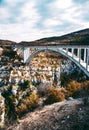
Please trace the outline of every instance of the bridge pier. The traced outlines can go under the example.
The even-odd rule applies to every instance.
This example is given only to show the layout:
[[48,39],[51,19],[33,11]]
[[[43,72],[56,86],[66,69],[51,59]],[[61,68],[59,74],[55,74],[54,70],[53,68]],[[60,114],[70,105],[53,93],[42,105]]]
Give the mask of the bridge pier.
[[72,48],[72,57],[74,57],[74,48]]
[[66,48],[66,52],[68,55],[68,48]]
[[88,70],[89,58],[89,49],[87,49],[87,54],[86,65],[86,69]]
[[23,51],[24,63],[28,63],[29,54],[30,50],[30,48],[26,47],[24,47]]
[[81,61],[81,48],[79,48],[79,64]]
[[77,50],[77,56],[79,59],[79,47]]
[[86,47],[84,50],[84,62],[86,62]]

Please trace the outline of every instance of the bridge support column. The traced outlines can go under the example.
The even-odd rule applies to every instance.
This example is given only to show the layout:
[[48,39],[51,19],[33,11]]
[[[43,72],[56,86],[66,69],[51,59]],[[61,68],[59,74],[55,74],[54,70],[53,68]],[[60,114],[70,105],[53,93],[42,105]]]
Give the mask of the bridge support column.
[[77,56],[79,59],[79,47],[77,50]]
[[84,50],[84,62],[86,62],[86,47]]
[[74,57],[74,48],[72,48],[72,57]]
[[81,48],[79,48],[79,64],[81,61]]
[[68,55],[68,48],[66,48],[66,52]]
[[28,63],[29,53],[29,48],[25,47],[24,46],[23,55],[24,59],[24,63]]
[[89,47],[87,50],[86,48],[87,54],[86,64],[86,68],[88,71],[88,67],[89,59]]

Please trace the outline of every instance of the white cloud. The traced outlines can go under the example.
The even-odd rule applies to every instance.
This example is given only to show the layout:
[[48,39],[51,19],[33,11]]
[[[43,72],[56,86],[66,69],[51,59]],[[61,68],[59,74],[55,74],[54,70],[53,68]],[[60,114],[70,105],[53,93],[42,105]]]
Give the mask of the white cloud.
[[[19,41],[28,39],[31,40],[35,39],[35,37],[37,38],[38,37],[33,35],[35,35],[35,33],[38,34],[37,30],[38,32],[38,30],[34,28],[37,22],[39,21],[40,17],[39,13],[38,12],[36,7],[35,9],[36,2],[35,4],[35,0],[31,1],[27,3],[27,2],[23,4],[22,5],[19,10],[20,11],[18,15],[17,13],[17,15],[13,13],[14,7],[11,13],[10,8],[6,8],[8,7],[4,8],[8,10],[6,11],[9,12],[7,15],[5,11],[5,14],[4,14],[5,16],[0,18],[4,20],[4,21],[8,21],[8,18],[11,16],[12,19],[13,17],[12,21],[13,19],[17,22],[14,23],[10,22],[7,23],[9,24],[1,23],[0,24],[0,37],[3,39],[9,39]],[[17,3],[17,0],[15,0],[13,1]],[[9,3],[9,0],[6,1]],[[4,12],[2,9],[3,14]],[[5,17],[5,19],[3,18]],[[11,3],[10,4],[11,6]]]
[[[83,16],[85,16],[89,18],[87,13],[89,12],[89,1],[88,3],[86,2],[82,4],[83,3],[79,4],[72,1],[74,0],[56,0],[54,1],[48,5],[49,10],[49,14],[50,14],[48,18],[44,20],[44,24],[46,28],[47,27],[51,28],[53,24],[54,25],[58,25],[58,27],[60,30],[60,32],[62,28],[62,31],[64,27],[64,33],[70,31],[70,33],[72,29],[72,31],[75,30],[80,29],[81,27],[81,29],[85,27],[89,27],[89,22],[84,19]],[[85,8],[86,6],[86,10]],[[55,22],[54,20],[55,18]],[[51,22],[48,22],[49,21]],[[54,30],[55,32],[55,29]]]
[[[3,39],[7,39],[18,42],[23,41],[31,41],[45,37],[47,37],[59,35],[59,33],[59,32],[54,31],[53,29],[49,29],[41,30],[37,28],[33,27],[35,28],[32,27],[28,28],[28,24],[26,27],[26,25],[20,24],[16,25],[18,24],[6,24],[8,25],[2,24],[2,26],[0,25],[1,26],[0,33],[0,37]],[[60,33],[61,34],[63,34],[63,32]],[[25,26],[25,28],[23,27]]]
[[[73,3],[72,4],[72,0],[56,0],[51,4],[54,8],[55,6],[55,9],[66,9],[71,7]],[[55,10],[54,9],[54,11],[55,11]]]
[[[38,12],[36,7],[34,6],[36,5],[35,1],[31,1],[27,3],[26,3],[21,7],[20,12],[20,18],[19,16],[18,21],[24,23],[28,24],[33,26],[36,22],[38,22],[38,21],[40,18],[40,16]],[[32,25],[32,24],[33,24],[33,25]]]
[[[38,10],[38,7],[39,1],[35,0],[25,1],[27,0],[12,0],[14,1],[9,0],[5,0],[6,4],[5,5],[0,7],[0,35],[1,39],[8,39],[19,42],[23,40],[29,41],[39,39],[39,38],[53,36],[60,35],[84,28],[85,28],[89,27],[89,18],[88,14],[89,10],[89,1],[86,2],[82,4],[75,3],[74,0],[55,0],[46,5],[44,12],[41,12],[41,14]],[[47,14],[47,10],[48,11],[48,15],[44,17],[44,20],[40,15],[44,14],[45,10]],[[36,25],[40,24],[39,25],[39,26]],[[38,27],[41,26],[41,28]],[[10,20],[11,18],[11,22]]]
[[49,18],[45,20],[43,24],[44,26],[48,28],[51,27],[51,28],[57,26],[57,25],[61,25],[62,23],[62,22],[55,18],[51,19],[51,17],[49,20]]
[[[7,5],[5,6],[14,7],[19,3],[22,2],[22,0],[12,0],[14,1],[10,0],[4,0],[4,3]],[[24,0],[23,0],[24,3],[26,1]]]
[[3,19],[3,21],[9,18],[10,15],[9,12],[8,8],[2,7],[0,7],[0,21],[2,21]]

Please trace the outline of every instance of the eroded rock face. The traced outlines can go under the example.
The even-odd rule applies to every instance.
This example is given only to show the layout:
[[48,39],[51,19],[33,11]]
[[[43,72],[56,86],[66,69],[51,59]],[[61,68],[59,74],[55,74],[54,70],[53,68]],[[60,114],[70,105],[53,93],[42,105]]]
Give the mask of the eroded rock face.
[[80,82],[85,80],[89,78],[84,74],[84,73],[78,66],[68,59],[64,60],[61,62],[61,66],[60,69],[61,67],[60,71],[60,75],[61,79],[64,77],[66,77],[72,80],[76,80]]
[[29,65],[30,69],[30,73],[32,81],[36,82],[37,83],[51,83],[51,85],[58,87],[56,86],[60,86],[60,65],[62,58],[58,53],[47,51],[43,51],[45,52],[41,52],[37,54],[37,55],[33,57],[32,62],[31,60]]
[[[12,88],[12,94],[15,96],[17,93],[19,85],[19,82],[22,83],[24,82],[24,80],[32,81],[33,84],[30,85],[30,89],[29,87],[26,91],[22,92],[19,91],[18,93],[19,95],[19,99],[22,99],[23,96],[26,96],[27,93],[25,92],[29,92],[29,93],[34,91],[37,92],[37,88],[34,86],[38,86],[40,89],[39,85],[41,85],[50,84],[50,86],[60,87],[61,86],[60,77],[61,77],[60,75],[61,73],[66,74],[64,73],[69,74],[73,73],[76,69],[77,68],[72,62],[67,59],[63,59],[61,56],[57,55],[54,53],[48,55],[47,53],[45,56],[43,52],[40,54],[33,58],[32,62],[28,65],[23,65],[23,61],[18,59],[19,58],[13,59],[8,58],[10,57],[5,56],[1,56],[0,63],[0,90],[2,90],[7,89],[11,84]],[[4,103],[4,99],[1,95],[0,102],[0,110],[1,116],[0,114],[1,121],[1,125],[5,124],[4,123],[4,116],[5,112]],[[16,98],[15,103],[16,106],[18,104],[18,100]],[[42,92],[45,89],[47,92],[47,86],[46,88],[41,88],[43,89]]]
[[0,55],[2,55],[3,51],[3,50],[0,46]]
[[5,109],[4,99],[2,95],[1,94],[0,92],[0,127],[3,127],[4,125],[4,121]]
[[[2,55],[0,61],[0,86],[2,86],[10,84],[17,84],[21,81],[22,82],[24,80],[31,80],[35,85],[39,85],[41,83],[52,83],[50,84],[56,87],[61,87],[61,82],[60,80],[61,76],[67,74],[67,76],[80,71],[76,65],[72,63],[72,62],[61,55],[58,54],[58,53],[46,51],[47,52],[41,52],[36,55],[29,64],[30,65],[23,65],[23,62],[20,56],[16,55],[17,58],[14,59],[7,56]],[[80,79],[80,81],[82,76],[78,76]]]
[[30,72],[31,80],[36,83],[37,83],[37,85],[40,83],[46,83],[46,82],[50,83],[54,86],[57,87],[61,87],[61,81],[63,78],[61,77],[67,76],[65,77],[73,78],[73,80],[76,80],[81,81],[86,79],[87,78],[85,74],[76,66],[73,62],[59,54],[57,54],[54,52],[41,52],[38,54],[34,57],[33,56],[32,62],[31,60],[29,65],[30,69]]

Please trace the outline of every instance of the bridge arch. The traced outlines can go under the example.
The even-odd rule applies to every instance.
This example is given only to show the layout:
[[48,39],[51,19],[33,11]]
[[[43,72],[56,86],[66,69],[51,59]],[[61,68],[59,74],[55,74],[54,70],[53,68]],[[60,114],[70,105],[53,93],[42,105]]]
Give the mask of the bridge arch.
[[29,63],[35,55],[43,51],[53,51],[58,53],[60,53],[56,51],[58,50],[48,49],[38,49],[32,53],[28,58],[27,63]]
[[75,50],[71,49],[71,52],[69,52],[67,47],[66,49],[61,48],[38,48],[30,55],[29,56],[26,62],[29,63],[33,57],[37,54],[42,51],[48,50],[49,51],[53,51],[58,53],[66,57],[76,64],[89,78],[89,73],[87,67],[87,63],[86,63],[81,59],[77,56],[75,56],[73,52]]

